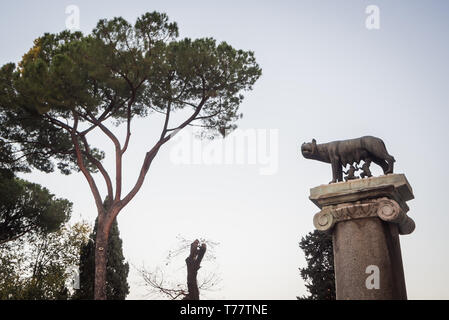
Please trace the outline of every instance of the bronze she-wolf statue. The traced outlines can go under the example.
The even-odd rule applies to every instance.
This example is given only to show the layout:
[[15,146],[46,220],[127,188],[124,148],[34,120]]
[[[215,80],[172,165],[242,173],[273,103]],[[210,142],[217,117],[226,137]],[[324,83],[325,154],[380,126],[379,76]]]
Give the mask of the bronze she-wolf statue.
[[338,141],[328,142],[330,143],[317,144],[314,138],[311,143],[302,143],[301,150],[303,156],[308,159],[312,159],[332,164],[333,180],[329,183],[334,183],[339,181],[343,181],[343,168],[349,164],[351,173],[348,179],[355,179],[353,163],[358,164],[362,160],[365,162],[361,168],[363,171],[360,177],[371,177],[372,175],[369,169],[371,162],[373,162],[380,166],[385,174],[393,173],[395,158],[388,153],[384,143],[381,139],[371,136],[365,136],[360,138]]

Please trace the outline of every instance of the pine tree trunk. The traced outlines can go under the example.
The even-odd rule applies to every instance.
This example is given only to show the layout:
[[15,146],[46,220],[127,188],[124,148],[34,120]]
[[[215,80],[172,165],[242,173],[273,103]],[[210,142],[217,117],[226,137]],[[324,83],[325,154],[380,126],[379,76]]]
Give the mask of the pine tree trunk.
[[108,240],[109,234],[109,230],[107,226],[106,219],[102,219],[98,218],[98,226],[96,239],[95,256],[95,270],[94,293],[94,300],[106,300],[106,275]]

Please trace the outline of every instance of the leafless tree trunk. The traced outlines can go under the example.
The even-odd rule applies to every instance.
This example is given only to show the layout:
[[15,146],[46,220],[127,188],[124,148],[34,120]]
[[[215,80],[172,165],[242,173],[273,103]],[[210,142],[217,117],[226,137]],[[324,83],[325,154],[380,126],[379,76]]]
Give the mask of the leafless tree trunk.
[[187,281],[188,293],[183,300],[199,300],[199,291],[198,287],[197,278],[198,271],[201,266],[201,262],[203,258],[207,248],[205,243],[199,245],[199,240],[195,240],[191,245],[190,250],[190,255],[186,258],[187,272]]
[[147,271],[145,268],[137,269],[141,275],[146,285],[150,288],[149,293],[157,296],[161,295],[167,297],[172,300],[188,300],[199,299],[199,292],[213,291],[217,284],[221,281],[216,273],[210,273],[198,280],[197,278],[198,270],[201,266],[202,261],[206,251],[206,247],[209,247],[207,260],[215,260],[214,247],[219,244],[209,240],[196,240],[192,242],[186,239],[182,239],[180,247],[174,250],[170,250],[165,266],[169,265],[174,257],[179,255],[183,255],[186,251],[190,252],[188,257],[185,260],[187,268],[187,283],[184,281],[180,282],[178,281],[172,282],[165,277],[169,272],[157,268],[153,271]]

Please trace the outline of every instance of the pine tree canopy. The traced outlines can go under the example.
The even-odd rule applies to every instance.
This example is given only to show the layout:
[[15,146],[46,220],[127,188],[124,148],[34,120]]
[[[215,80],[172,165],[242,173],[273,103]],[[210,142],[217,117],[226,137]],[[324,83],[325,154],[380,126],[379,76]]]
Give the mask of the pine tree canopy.
[[252,52],[235,49],[225,42],[217,44],[213,38],[175,40],[178,35],[177,23],[170,22],[165,14],[154,12],[144,14],[132,25],[122,18],[100,20],[93,32],[87,36],[77,32],[64,31],[58,34],[45,34],[35,40],[34,45],[23,57],[17,66],[13,63],[6,64],[0,70],[0,135],[4,144],[14,142],[15,151],[20,151],[29,165],[45,172],[52,172],[56,167],[64,174],[80,169],[76,157],[77,148],[82,155],[87,170],[99,171],[99,162],[105,157],[102,151],[88,145],[86,138],[87,133],[99,127],[106,132],[103,121],[112,119],[117,123],[128,122],[135,117],[144,117],[153,112],[172,113],[180,109],[193,109],[193,114],[188,121],[172,128],[164,128],[169,132],[194,124],[216,131],[235,128],[233,122],[241,116],[238,109],[243,97],[240,91],[249,90],[262,73]]

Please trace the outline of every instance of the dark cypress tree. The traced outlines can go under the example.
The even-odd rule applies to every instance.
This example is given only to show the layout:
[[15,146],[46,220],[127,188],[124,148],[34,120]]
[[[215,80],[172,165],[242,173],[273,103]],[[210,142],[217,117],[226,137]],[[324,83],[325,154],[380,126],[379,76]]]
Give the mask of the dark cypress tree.
[[[108,300],[124,300],[129,293],[129,286],[127,280],[129,269],[129,264],[125,262],[122,249],[122,241],[120,237],[117,221],[115,219],[111,228],[107,254],[108,258],[107,263],[106,290],[106,295]],[[96,219],[94,229],[87,244],[81,249],[80,260],[80,288],[74,295],[73,299],[94,299],[95,256],[95,242],[98,225],[98,221]]]
[[300,247],[304,252],[307,263],[307,267],[303,268],[299,268],[301,277],[304,279],[306,288],[309,292],[309,296],[298,297],[298,299],[317,300],[335,300],[335,286],[334,263],[332,237],[330,234],[316,230],[315,231],[302,238],[299,244]]

